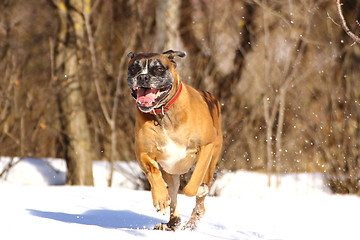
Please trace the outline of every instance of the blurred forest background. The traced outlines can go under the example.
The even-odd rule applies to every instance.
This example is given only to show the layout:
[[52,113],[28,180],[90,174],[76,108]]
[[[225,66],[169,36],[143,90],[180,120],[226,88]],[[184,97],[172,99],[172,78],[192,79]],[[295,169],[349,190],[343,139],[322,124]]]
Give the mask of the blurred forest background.
[[[91,161],[101,159],[109,162],[134,160],[133,141],[134,115],[136,108],[126,84],[128,52],[157,52],[170,49],[187,51],[187,57],[177,61],[180,74],[184,82],[214,93],[222,102],[224,141],[223,153],[218,168],[229,170],[244,169],[278,174],[292,172],[324,172],[332,191],[342,193],[359,193],[360,160],[360,47],[342,30],[334,0],[125,0],[0,0],[0,156],[41,157],[66,158],[68,165],[68,183],[92,185]],[[343,13],[351,30],[359,36],[360,1],[343,0]]]

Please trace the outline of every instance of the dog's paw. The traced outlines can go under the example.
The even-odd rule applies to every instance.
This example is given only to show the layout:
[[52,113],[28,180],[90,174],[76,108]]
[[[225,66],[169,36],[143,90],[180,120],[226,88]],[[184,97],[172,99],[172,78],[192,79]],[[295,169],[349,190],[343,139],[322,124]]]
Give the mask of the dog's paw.
[[161,212],[164,216],[168,212],[171,200],[169,195],[167,194],[160,195],[154,194],[153,197],[153,204],[155,208],[158,212]]
[[154,202],[154,206],[157,212],[160,212],[164,215],[166,215],[169,211],[170,200],[166,201],[160,201]]
[[198,197],[202,197],[206,196],[209,192],[209,188],[207,184],[203,183],[199,186],[196,196]]
[[154,230],[171,231],[175,231],[180,226],[181,222],[181,218],[179,217],[175,217],[171,219],[170,220],[168,223],[159,223],[154,226]]
[[192,231],[196,230],[199,221],[191,219],[180,229],[183,230],[187,230]]
[[174,231],[176,230],[172,228],[167,225],[167,223],[159,223],[155,225],[153,229],[155,230],[168,231]]

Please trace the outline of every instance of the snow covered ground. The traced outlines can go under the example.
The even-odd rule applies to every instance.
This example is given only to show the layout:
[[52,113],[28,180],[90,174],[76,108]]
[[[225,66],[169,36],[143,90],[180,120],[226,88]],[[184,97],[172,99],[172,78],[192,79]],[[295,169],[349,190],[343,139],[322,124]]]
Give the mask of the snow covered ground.
[[[119,171],[115,175],[113,188],[106,188],[106,179],[108,175],[108,168],[105,163],[98,162],[94,164],[94,172],[96,187],[79,187],[63,186],[65,179],[65,163],[61,160],[37,159],[25,159],[14,166],[9,173],[0,180],[0,239],[22,239],[26,238],[37,239],[155,239],[214,239],[354,239],[360,239],[358,219],[360,215],[360,198],[355,196],[330,194],[322,183],[321,175],[304,174],[296,175],[290,174],[281,176],[282,184],[278,189],[268,188],[266,175],[241,171],[224,174],[216,181],[212,190],[217,196],[206,198],[207,211],[197,230],[193,232],[188,231],[164,232],[152,230],[152,226],[159,222],[166,222],[168,217],[156,212],[152,205],[150,192],[134,189],[140,186],[137,181],[131,181]],[[181,215],[184,222],[188,219],[194,205],[195,199],[180,195],[178,200]],[[125,168],[135,175],[141,173],[135,165],[122,165],[123,173]],[[0,160],[0,173],[9,161],[8,157]]]

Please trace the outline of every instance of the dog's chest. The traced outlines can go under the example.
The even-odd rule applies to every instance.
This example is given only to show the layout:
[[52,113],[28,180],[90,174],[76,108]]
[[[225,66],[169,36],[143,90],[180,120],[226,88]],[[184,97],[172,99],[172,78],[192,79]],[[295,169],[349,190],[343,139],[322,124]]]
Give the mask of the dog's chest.
[[166,165],[172,166],[173,165],[178,161],[186,157],[187,153],[187,151],[186,147],[180,146],[178,145],[173,141],[169,138],[167,139],[167,143],[166,145],[162,147],[162,151],[165,153],[166,157]]
[[159,150],[158,162],[161,166],[167,173],[174,174],[180,174],[187,171],[191,166],[196,154],[192,154],[193,150],[187,144],[183,144],[177,143],[170,138],[166,131],[160,145],[157,146],[158,152]]

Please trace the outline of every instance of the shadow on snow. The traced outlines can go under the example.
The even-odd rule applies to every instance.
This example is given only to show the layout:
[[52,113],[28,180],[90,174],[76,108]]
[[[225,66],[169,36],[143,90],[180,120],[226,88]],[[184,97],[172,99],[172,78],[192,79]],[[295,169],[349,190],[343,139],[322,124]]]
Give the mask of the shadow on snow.
[[74,223],[86,225],[93,225],[102,227],[107,228],[115,228],[138,229],[152,229],[154,225],[163,221],[160,219],[136,213],[132,211],[126,210],[107,210],[101,209],[93,210],[89,210],[81,214],[73,214],[58,212],[52,212],[36,210],[32,209],[28,209],[31,215],[63,222],[68,223]]

